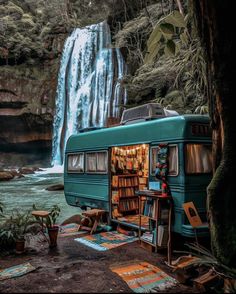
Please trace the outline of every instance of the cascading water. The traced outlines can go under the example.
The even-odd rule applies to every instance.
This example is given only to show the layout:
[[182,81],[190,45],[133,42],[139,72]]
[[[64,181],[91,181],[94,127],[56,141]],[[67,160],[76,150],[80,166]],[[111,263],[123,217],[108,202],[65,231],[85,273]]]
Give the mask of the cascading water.
[[56,111],[54,119],[53,149],[52,156],[52,166],[63,165],[63,155],[66,142],[70,135],[77,133],[80,128],[95,127],[103,127],[108,116],[119,117],[119,105],[126,103],[126,90],[121,87],[120,80],[123,76],[126,68],[120,49],[111,49],[111,36],[109,27],[106,22],[93,25],[80,29],[75,29],[65,42],[58,79],[57,95],[56,102]]

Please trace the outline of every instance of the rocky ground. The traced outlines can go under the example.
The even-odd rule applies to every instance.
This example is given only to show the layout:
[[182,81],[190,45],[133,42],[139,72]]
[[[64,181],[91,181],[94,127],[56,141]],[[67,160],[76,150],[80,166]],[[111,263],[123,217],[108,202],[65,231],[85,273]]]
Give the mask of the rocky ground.
[[[104,252],[100,252],[85,246],[75,241],[72,236],[58,238],[58,245],[56,249],[49,249],[46,241],[31,242],[31,245],[23,255],[15,255],[5,256],[0,259],[0,269],[2,269],[25,262],[29,262],[36,267],[36,270],[21,277],[5,280],[0,283],[0,293],[94,293],[126,293],[132,291],[122,279],[116,274],[111,271],[109,267],[121,262],[134,261],[145,261],[161,268],[168,273],[173,276],[170,268],[165,265],[166,257],[165,251],[161,254],[151,253],[140,247],[139,243],[132,243],[110,250]],[[179,284],[174,288],[167,292],[177,293],[196,292],[192,287]]]

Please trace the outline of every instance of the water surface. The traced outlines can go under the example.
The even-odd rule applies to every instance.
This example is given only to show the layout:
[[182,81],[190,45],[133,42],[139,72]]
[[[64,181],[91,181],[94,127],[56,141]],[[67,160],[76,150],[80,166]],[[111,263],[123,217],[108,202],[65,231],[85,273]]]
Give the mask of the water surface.
[[4,203],[6,212],[11,212],[14,208],[18,208],[24,211],[29,209],[32,210],[32,205],[35,204],[39,207],[45,209],[49,209],[53,204],[58,204],[61,209],[61,212],[57,222],[60,222],[73,215],[80,213],[81,210],[79,208],[70,206],[67,203],[64,195],[64,191],[47,191],[46,188],[51,185],[58,184],[63,184],[63,173],[52,173],[54,174],[46,173],[39,173],[31,175],[27,175],[23,178],[13,180],[5,182],[0,182],[0,201]]

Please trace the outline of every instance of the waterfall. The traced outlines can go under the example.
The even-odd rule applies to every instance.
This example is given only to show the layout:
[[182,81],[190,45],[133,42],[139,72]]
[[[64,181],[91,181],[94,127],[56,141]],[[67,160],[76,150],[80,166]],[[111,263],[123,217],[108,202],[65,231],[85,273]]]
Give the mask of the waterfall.
[[126,67],[120,49],[111,49],[111,36],[109,26],[105,21],[100,23],[80,29],[75,29],[65,42],[61,62],[58,78],[57,92],[53,130],[52,163],[53,166],[62,165],[63,161],[64,151],[66,142],[70,135],[77,133],[80,128],[95,127],[103,127],[110,116],[119,117],[120,113],[119,109],[119,105],[126,103],[127,96],[126,90],[121,87],[120,81],[126,71]]

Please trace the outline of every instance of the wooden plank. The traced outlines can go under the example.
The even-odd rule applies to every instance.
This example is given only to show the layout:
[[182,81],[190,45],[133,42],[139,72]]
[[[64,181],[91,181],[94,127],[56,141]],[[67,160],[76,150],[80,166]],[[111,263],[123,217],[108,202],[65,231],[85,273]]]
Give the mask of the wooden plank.
[[181,283],[184,284],[188,282],[191,278],[193,273],[197,271],[195,270],[196,266],[195,261],[197,261],[199,258],[191,256],[182,256],[177,259],[177,260],[172,262],[172,266],[174,266],[173,271],[176,275],[176,279]]
[[205,292],[207,289],[207,287],[209,287],[215,283],[219,278],[219,276],[211,269],[206,273],[193,280],[193,284],[195,288],[201,292]]

